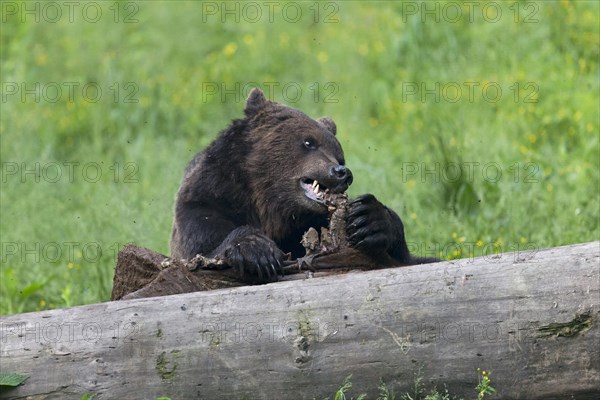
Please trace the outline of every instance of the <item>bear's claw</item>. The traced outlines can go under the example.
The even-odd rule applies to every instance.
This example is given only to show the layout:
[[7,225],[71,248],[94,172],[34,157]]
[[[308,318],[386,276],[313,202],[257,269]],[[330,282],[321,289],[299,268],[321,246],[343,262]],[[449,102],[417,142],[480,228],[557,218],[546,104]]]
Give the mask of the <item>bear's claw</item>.
[[278,274],[282,274],[282,262],[284,258],[284,254],[271,239],[261,234],[253,233],[239,238],[235,244],[227,248],[224,255],[226,262],[230,265],[239,269],[240,274],[242,278],[252,283],[264,283],[273,282],[278,280]]

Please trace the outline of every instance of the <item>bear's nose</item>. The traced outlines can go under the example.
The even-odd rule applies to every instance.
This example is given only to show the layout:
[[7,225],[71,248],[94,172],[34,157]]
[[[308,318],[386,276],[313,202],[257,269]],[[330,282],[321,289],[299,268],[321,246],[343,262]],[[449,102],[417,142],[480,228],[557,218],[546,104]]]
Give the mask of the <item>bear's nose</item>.
[[333,178],[339,182],[345,184],[349,186],[352,182],[353,178],[351,171],[343,165],[339,165],[331,167],[330,172],[330,177]]

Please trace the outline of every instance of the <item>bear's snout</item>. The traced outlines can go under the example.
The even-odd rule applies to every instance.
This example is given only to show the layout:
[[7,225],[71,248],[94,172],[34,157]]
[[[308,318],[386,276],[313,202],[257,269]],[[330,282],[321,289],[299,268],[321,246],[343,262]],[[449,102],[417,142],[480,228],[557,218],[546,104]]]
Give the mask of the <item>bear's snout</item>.
[[351,170],[343,165],[337,165],[331,167],[329,171],[329,176],[332,181],[336,182],[335,188],[331,188],[335,191],[343,192],[350,186],[353,180],[353,176]]

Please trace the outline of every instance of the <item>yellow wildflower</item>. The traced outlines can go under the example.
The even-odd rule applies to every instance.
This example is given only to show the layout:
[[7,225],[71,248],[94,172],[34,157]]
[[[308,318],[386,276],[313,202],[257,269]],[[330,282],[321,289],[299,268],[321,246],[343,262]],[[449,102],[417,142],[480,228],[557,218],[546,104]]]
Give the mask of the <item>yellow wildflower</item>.
[[237,50],[237,46],[235,43],[231,42],[227,44],[223,50],[223,53],[227,56],[232,56]]
[[289,44],[289,35],[285,32],[281,34],[279,38],[280,42],[280,47],[285,48],[287,48]]
[[368,55],[369,51],[369,48],[367,44],[364,43],[359,46],[358,51],[361,56],[365,56]]
[[328,54],[326,52],[322,51],[320,51],[317,56],[318,60],[322,63],[326,63],[328,60]]
[[252,45],[254,43],[254,39],[252,35],[246,34],[243,38],[243,42],[247,45]]

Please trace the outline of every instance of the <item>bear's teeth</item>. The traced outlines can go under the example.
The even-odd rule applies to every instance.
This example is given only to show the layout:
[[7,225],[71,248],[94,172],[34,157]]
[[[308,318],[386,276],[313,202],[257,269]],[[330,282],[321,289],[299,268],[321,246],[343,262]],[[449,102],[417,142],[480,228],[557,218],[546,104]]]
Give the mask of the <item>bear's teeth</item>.
[[312,186],[313,192],[315,188],[318,184],[318,181],[314,180]]
[[317,194],[318,194],[320,189],[318,183],[313,189],[314,193]]

